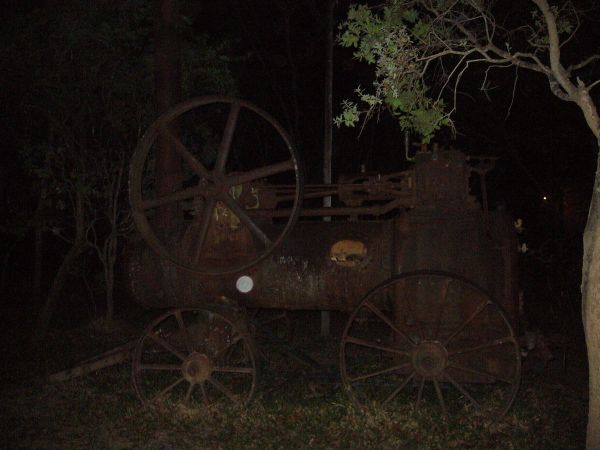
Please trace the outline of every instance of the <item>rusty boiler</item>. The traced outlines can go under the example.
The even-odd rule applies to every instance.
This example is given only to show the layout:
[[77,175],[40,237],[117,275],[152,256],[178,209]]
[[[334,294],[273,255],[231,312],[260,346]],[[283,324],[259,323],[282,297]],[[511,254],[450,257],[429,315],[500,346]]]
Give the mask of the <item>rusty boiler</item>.
[[[419,152],[412,170],[385,177],[362,178],[360,190],[352,177],[346,177],[347,182],[335,186],[343,202],[335,208],[304,208],[300,214],[308,219],[299,221],[277,248],[258,264],[242,271],[218,276],[197,274],[159,256],[140,240],[132,243],[128,251],[128,284],[136,301],[149,308],[184,307],[231,301],[250,308],[304,309],[350,311],[371,288],[396,274],[422,270],[441,270],[466,277],[487,290],[505,309],[510,317],[516,317],[515,295],[516,283],[516,240],[511,218],[503,211],[488,211],[471,195],[469,183],[473,170],[463,152],[451,150],[436,152]],[[215,265],[237,252],[252,252],[252,239],[239,228],[235,230],[228,224],[209,233]],[[274,218],[263,215],[261,225],[269,233],[279,227]],[[214,223],[228,214],[215,214]],[[306,186],[310,196],[312,186]]]

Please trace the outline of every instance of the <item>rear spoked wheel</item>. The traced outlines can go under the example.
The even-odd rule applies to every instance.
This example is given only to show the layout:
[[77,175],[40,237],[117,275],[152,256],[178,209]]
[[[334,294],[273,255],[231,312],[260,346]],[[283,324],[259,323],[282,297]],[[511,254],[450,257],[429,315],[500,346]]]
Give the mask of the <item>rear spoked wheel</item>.
[[351,399],[361,409],[374,407],[406,412],[435,410],[445,417],[467,414],[474,414],[493,421],[503,416],[513,403],[520,383],[520,349],[514,332],[503,310],[484,290],[467,280],[449,273],[428,271],[409,273],[395,277],[381,284],[367,294],[349,318],[341,340],[340,362],[342,382]]

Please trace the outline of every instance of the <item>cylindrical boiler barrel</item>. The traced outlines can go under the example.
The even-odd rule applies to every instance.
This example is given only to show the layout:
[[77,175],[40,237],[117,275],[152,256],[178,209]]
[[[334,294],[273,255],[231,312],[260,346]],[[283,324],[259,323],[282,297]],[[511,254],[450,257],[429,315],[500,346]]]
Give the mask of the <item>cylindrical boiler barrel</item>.
[[[152,250],[136,245],[130,252],[128,267],[129,284],[137,302],[147,307],[171,307],[196,306],[221,300],[223,296],[238,301],[240,305],[252,308],[279,308],[292,310],[307,309],[347,311],[353,309],[368,290],[391,276],[393,272],[394,250],[394,221],[323,222],[317,221],[299,222],[280,246],[267,258],[248,271],[226,276],[204,276],[180,269],[171,263],[151,254]],[[236,289],[236,282],[240,276],[250,276],[254,285],[250,292],[242,293]]]

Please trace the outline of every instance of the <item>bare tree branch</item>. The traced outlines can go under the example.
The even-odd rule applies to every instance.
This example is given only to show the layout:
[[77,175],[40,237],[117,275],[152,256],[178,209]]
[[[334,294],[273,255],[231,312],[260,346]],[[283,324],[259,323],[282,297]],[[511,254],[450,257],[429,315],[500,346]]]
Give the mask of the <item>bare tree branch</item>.
[[600,84],[600,79],[597,80],[589,85],[588,87],[588,91],[591,91],[594,86],[595,88],[595,86]]
[[575,96],[576,88],[568,77],[568,73],[562,65],[560,59],[561,54],[560,49],[560,42],[556,23],[556,19],[549,6],[546,0],[532,0],[540,10],[546,22],[549,42],[549,52],[550,66],[553,76],[567,94],[572,97]]
[[596,54],[589,57],[580,63],[569,66],[566,70],[569,74],[575,71],[579,70],[583,68],[589,64],[595,61],[600,60],[600,54]]
[[505,116],[505,120],[507,120],[510,115],[514,101],[515,97],[516,88],[518,80],[518,71],[519,67],[515,65],[515,77],[513,85],[513,89],[511,95],[511,100]]

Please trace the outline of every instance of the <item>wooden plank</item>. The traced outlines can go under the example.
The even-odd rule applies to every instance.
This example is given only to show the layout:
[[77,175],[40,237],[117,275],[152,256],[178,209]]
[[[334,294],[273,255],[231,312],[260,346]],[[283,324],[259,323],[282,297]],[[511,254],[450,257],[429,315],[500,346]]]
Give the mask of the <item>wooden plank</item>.
[[128,360],[133,349],[137,343],[136,339],[83,361],[78,365],[72,368],[52,374],[48,376],[48,381],[52,383],[60,382],[70,380],[98,370],[115,365]]

